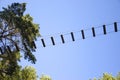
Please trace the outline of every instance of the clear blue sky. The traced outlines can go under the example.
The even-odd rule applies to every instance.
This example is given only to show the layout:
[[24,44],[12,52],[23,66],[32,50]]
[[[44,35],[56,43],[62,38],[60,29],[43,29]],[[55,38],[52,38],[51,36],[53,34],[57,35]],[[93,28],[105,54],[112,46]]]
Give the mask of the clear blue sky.
[[[56,45],[54,46],[48,46],[44,49],[41,44],[40,37],[36,43],[37,43],[37,51],[34,53],[37,59],[37,63],[34,65],[26,61],[22,61],[21,63],[23,66],[30,65],[34,66],[36,68],[38,75],[45,74],[47,74],[51,76],[53,80],[89,80],[90,78],[99,77],[105,72],[112,73],[110,74],[116,75],[120,70],[120,32],[116,33],[109,34],[105,36],[101,36],[94,38],[89,38],[84,40],[80,40],[73,42],[69,42],[68,37],[67,39],[69,43]],[[30,13],[36,23],[40,24],[40,32],[43,37],[47,35],[51,35],[54,34],[58,37],[60,35],[55,33],[67,33],[71,31],[77,31],[83,29],[90,28],[94,26],[96,27],[105,24],[113,23],[115,21],[120,21],[120,0],[33,0],[0,0],[0,9],[1,11],[1,7],[5,7],[13,2],[26,2],[27,4],[27,9],[25,13]],[[120,27],[119,25],[119,29],[120,31]],[[85,34],[88,35],[90,34]]]

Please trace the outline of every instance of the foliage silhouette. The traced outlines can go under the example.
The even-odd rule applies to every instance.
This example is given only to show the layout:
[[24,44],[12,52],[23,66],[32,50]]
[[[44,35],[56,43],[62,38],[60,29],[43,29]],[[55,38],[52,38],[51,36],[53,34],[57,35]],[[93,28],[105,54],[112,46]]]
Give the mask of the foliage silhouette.
[[36,48],[35,42],[40,35],[39,32],[39,25],[34,23],[33,22],[33,18],[28,14],[24,15],[24,13],[26,9],[26,3],[12,3],[10,6],[9,4],[7,8],[4,8],[3,6],[3,11],[0,11],[0,53],[1,51],[0,58],[1,59],[0,62],[3,68],[5,69],[1,68],[0,67],[1,72],[3,72],[7,74],[12,75],[12,74],[15,70],[19,68],[18,61],[20,61],[21,56],[22,52],[24,54],[24,58],[31,62],[35,64],[36,60],[35,56],[33,54]]

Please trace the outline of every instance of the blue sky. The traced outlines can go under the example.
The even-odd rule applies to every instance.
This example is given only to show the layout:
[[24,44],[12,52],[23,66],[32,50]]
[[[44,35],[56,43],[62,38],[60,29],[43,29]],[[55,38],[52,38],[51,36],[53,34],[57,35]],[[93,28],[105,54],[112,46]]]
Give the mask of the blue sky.
[[[66,39],[68,42],[64,44],[61,43],[54,46],[48,44],[48,46],[44,48],[41,43],[40,39],[39,37],[37,42],[36,40],[37,48],[37,49],[35,53],[34,53],[37,59],[37,61],[35,65],[31,64],[28,62],[23,60],[21,63],[22,66],[30,65],[34,66],[36,68],[38,75],[45,74],[47,74],[51,76],[53,80],[89,80],[90,78],[99,77],[105,72],[112,73],[110,74],[116,75],[120,70],[119,55],[120,57],[120,46],[119,42],[120,40],[119,35],[120,37],[120,32],[116,32],[118,33],[113,33],[93,38],[93,37],[83,40],[78,40],[74,42],[70,41],[69,35],[66,35]],[[58,39],[60,34],[64,34],[68,33],[72,31],[78,31],[82,29],[87,29],[92,27],[96,27],[100,26],[104,24],[108,24],[112,23],[116,21],[120,22],[120,0],[33,0],[0,0],[0,10],[2,10],[1,7],[5,7],[13,2],[26,2],[27,4],[27,8],[25,13],[30,13],[30,15],[34,18],[34,22],[40,24],[40,32],[43,37],[46,41],[48,43],[50,43],[49,37],[48,35],[56,37],[56,41],[61,41]],[[85,35],[90,35],[89,32]],[[120,25],[119,27],[118,25],[119,29],[120,31]],[[79,36],[76,37],[79,38]]]

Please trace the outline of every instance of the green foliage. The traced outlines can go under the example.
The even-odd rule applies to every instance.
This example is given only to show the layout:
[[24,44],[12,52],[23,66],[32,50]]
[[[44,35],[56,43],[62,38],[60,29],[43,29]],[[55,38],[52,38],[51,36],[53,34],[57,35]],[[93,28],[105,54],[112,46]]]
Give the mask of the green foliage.
[[120,80],[120,71],[116,77],[117,80]]
[[7,58],[9,58],[9,56],[5,54],[1,56],[5,56],[3,57],[5,58],[0,61],[0,64],[1,76],[2,74],[11,75],[9,76],[14,75],[12,74],[20,68],[17,62],[20,58],[20,53],[18,52],[15,52],[11,53],[11,60]]
[[29,14],[23,15],[24,12],[26,8],[25,9],[26,5],[25,3],[20,4],[18,3],[14,3],[10,6],[7,7],[9,8],[3,8],[3,11],[0,12],[0,19],[1,23],[0,30],[1,28],[0,33],[0,41],[4,43],[3,45],[4,45],[5,48],[7,45],[6,46],[4,40],[5,42],[5,38],[7,40],[6,43],[8,43],[11,49],[13,49],[13,47],[16,43],[19,47],[20,51],[22,51],[24,54],[24,58],[27,59],[33,63],[37,62],[36,61],[36,60],[35,56],[31,53],[34,51],[35,51],[35,46],[34,42],[38,36],[40,36],[39,32],[39,28],[38,26],[40,25],[33,23],[33,19],[32,18]]
[[11,75],[8,75],[4,74],[0,75],[0,80],[37,80],[37,77],[36,72],[34,68],[30,66],[28,66],[23,69],[21,69],[20,65],[18,69],[17,67],[17,70],[12,74],[14,75],[9,76]]
[[115,76],[114,78],[111,74],[104,73],[106,74],[103,74],[103,76],[102,80],[115,80]]
[[20,61],[21,55],[22,52],[24,54],[24,58],[33,63],[37,62],[36,61],[36,59],[33,53],[35,51],[36,47],[35,42],[40,35],[39,32],[39,25],[34,23],[33,22],[33,18],[28,14],[24,15],[24,13],[26,9],[26,3],[14,3],[10,5],[9,4],[7,8],[3,8],[3,11],[0,11],[0,54],[0,69],[3,75],[4,74],[8,74],[12,76],[17,69],[19,68],[18,61]]
[[[18,68],[14,71],[13,75],[9,75],[2,73],[2,75],[0,75],[0,80],[38,80],[38,76],[37,76],[35,68],[34,68],[31,66],[27,66],[22,69],[20,65],[19,68]],[[49,77],[51,76],[46,75],[42,75],[40,79],[41,80],[53,80]],[[1,63],[0,65],[1,67]]]
[[41,80],[52,80],[50,76],[46,75],[42,75],[40,79]]
[[37,77],[36,72],[34,68],[30,66],[29,68],[28,66],[26,67],[22,70],[22,80],[37,80]]
[[97,79],[96,78],[92,80],[120,80],[120,71],[117,76],[113,76],[110,74],[106,73],[105,72],[101,78]]

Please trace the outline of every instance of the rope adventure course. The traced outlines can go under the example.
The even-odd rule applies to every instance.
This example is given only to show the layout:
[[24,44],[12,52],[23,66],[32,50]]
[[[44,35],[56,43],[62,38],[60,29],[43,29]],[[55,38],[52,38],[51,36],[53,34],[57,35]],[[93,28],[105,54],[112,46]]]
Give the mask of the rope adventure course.
[[[107,25],[103,25],[98,27],[94,27],[87,29],[71,32],[58,35],[59,34],[54,34],[54,36],[50,35],[48,36],[44,36],[40,37],[40,42],[42,43],[40,43],[42,47],[53,46],[57,45],[58,44],[64,44],[69,42],[73,42],[79,40],[83,40],[87,38],[90,38],[98,36],[105,35],[111,33],[117,32],[120,31],[120,28],[117,26],[120,26],[120,22],[115,22]],[[2,54],[4,51],[2,46],[0,46],[0,53]],[[20,49],[17,45],[16,43],[15,46],[15,47],[18,52]],[[8,45],[6,49],[11,53],[11,50],[9,46]],[[34,40],[32,43],[34,46],[34,48],[37,48],[37,45],[36,47]],[[70,37],[68,38],[66,39],[66,37]],[[60,39],[59,40],[59,41],[56,40]],[[71,40],[66,40],[68,39],[69,39]],[[27,45],[25,44],[24,44],[25,46]]]
[[[74,42],[76,40],[82,40],[83,38],[83,40],[87,38],[90,38],[98,36],[105,35],[111,33],[117,32],[120,31],[119,27],[118,29],[118,24],[120,27],[120,22],[114,22],[114,23],[106,25],[104,25],[97,27],[93,27],[90,29],[86,29],[73,32],[65,33],[66,34],[61,34],[59,35],[55,34],[54,33],[55,37],[51,36],[53,37],[50,36],[52,35],[46,36],[41,37],[41,45],[44,47],[48,46],[52,46],[53,44],[53,46],[59,44],[64,44],[66,42],[72,42],[73,41]],[[61,41],[62,42],[56,41],[55,40],[56,36],[57,37],[60,37]],[[71,38],[71,41],[68,41],[64,38],[67,36],[69,36],[68,40],[69,39]],[[90,31],[92,35],[86,33],[89,32],[90,34]],[[75,37],[76,34],[79,34],[79,36],[77,36]],[[51,41],[50,40],[49,39],[51,38]],[[75,38],[77,37],[78,39]],[[49,40],[49,42],[47,41]],[[51,43],[50,45],[50,41]],[[87,36],[88,35],[90,36]]]

